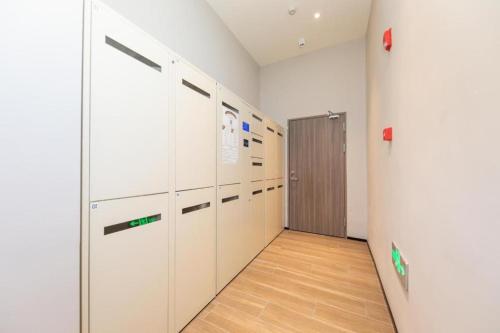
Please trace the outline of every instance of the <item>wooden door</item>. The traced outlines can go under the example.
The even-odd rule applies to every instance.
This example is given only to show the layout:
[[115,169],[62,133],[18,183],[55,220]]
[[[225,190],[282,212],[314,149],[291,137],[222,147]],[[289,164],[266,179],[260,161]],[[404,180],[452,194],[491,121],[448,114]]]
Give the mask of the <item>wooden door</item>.
[[331,117],[323,116],[293,120],[289,120],[289,227],[293,230],[342,237],[346,237],[346,189],[345,124],[346,118],[345,114],[338,114]]

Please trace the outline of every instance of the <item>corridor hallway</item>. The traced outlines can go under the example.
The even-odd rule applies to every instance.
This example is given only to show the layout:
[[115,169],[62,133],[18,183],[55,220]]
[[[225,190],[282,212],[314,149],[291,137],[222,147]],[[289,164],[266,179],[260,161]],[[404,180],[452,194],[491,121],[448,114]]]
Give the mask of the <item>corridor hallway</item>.
[[339,332],[382,333],[395,331],[368,247],[367,243],[317,235],[290,231],[286,230],[250,263],[183,331],[185,333],[222,332],[291,332],[295,333],[320,332],[334,333]]

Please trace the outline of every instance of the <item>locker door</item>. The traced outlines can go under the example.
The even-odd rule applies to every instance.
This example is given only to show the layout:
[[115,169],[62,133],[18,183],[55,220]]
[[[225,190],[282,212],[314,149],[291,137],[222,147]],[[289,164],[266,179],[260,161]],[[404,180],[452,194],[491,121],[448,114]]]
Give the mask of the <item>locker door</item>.
[[284,215],[284,185],[283,179],[279,179],[277,183],[277,192],[276,207],[277,211],[276,216],[276,225],[275,234],[278,235],[283,229],[284,225],[283,221]]
[[266,164],[265,169],[265,179],[269,180],[276,178],[276,163],[277,159],[276,155],[277,151],[276,144],[276,128],[273,122],[269,120],[266,120],[266,126],[264,139],[265,159]]
[[262,159],[256,158],[252,158],[251,161],[251,181],[257,181],[264,180],[265,176],[265,169],[264,160]]
[[276,203],[277,201],[277,186],[275,180],[269,180],[264,182],[266,186],[265,197],[265,223],[266,227],[265,240],[267,246],[276,236],[275,232],[275,228],[277,217]]
[[252,118],[251,129],[252,133],[256,134],[260,136],[264,136],[265,130],[264,122],[264,118],[262,113],[256,110],[252,110]]
[[248,219],[246,215],[245,204],[248,204],[248,200],[241,190],[243,185],[237,184],[236,185],[220,186],[218,193],[218,227],[217,229],[218,235],[217,239],[218,243],[217,271],[218,269],[217,286],[217,292],[221,291],[244,267],[246,264],[248,248],[248,239],[246,233],[247,224]]
[[284,158],[284,131],[282,127],[278,127],[277,130],[277,151],[276,158],[277,156],[276,178],[283,178]]
[[176,193],[176,212],[175,263],[175,327],[178,332],[191,320],[215,297],[216,291],[216,221],[215,188],[209,188],[180,192]]
[[265,246],[265,192],[266,190],[264,181],[260,181],[251,183],[250,219],[250,230],[247,237],[251,240],[250,260],[254,258]]
[[252,133],[251,150],[251,157],[255,158],[259,158],[263,159],[264,157],[264,144],[263,137],[260,136]]
[[177,64],[176,105],[176,191],[215,186],[216,180],[216,95],[216,82],[182,61]]
[[218,185],[224,185],[233,184],[241,182],[245,165],[245,160],[242,155],[244,151],[243,148],[243,131],[242,127],[243,121],[243,106],[241,100],[222,86],[218,86],[218,109],[217,120],[218,124],[217,128],[218,138]]
[[134,333],[138,332],[159,333],[167,332],[168,280],[168,225],[167,220],[168,194],[105,201],[92,203],[90,212],[89,289],[90,333]]
[[168,108],[170,97],[169,80],[170,56],[161,44],[102,5],[94,4],[92,12],[91,77],[90,123],[90,201],[94,201],[168,192]]

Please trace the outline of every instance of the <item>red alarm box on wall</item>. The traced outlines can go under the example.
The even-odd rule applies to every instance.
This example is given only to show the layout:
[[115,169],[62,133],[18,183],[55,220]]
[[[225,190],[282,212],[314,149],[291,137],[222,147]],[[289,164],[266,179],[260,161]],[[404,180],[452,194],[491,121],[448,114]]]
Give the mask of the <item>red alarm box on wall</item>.
[[383,40],[383,44],[386,51],[390,51],[392,47],[392,28],[390,28],[384,32]]
[[393,137],[393,131],[392,127],[388,127],[390,128],[385,128],[383,131],[383,140],[386,141],[392,141]]

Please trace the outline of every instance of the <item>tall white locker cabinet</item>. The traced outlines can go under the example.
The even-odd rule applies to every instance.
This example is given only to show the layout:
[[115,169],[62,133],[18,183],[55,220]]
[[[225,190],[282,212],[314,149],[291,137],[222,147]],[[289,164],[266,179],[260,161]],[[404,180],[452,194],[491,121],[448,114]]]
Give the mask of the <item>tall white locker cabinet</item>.
[[82,274],[82,325],[84,333],[132,333],[137,332],[164,333],[168,327],[168,193],[169,188],[168,173],[169,154],[168,145],[168,128],[170,93],[169,85],[171,58],[166,48],[100,3],[92,2],[90,10],[91,18],[86,24],[88,50],[85,68],[88,100],[84,100],[83,190],[84,206],[84,228],[82,234],[84,240],[82,270],[89,274]]

